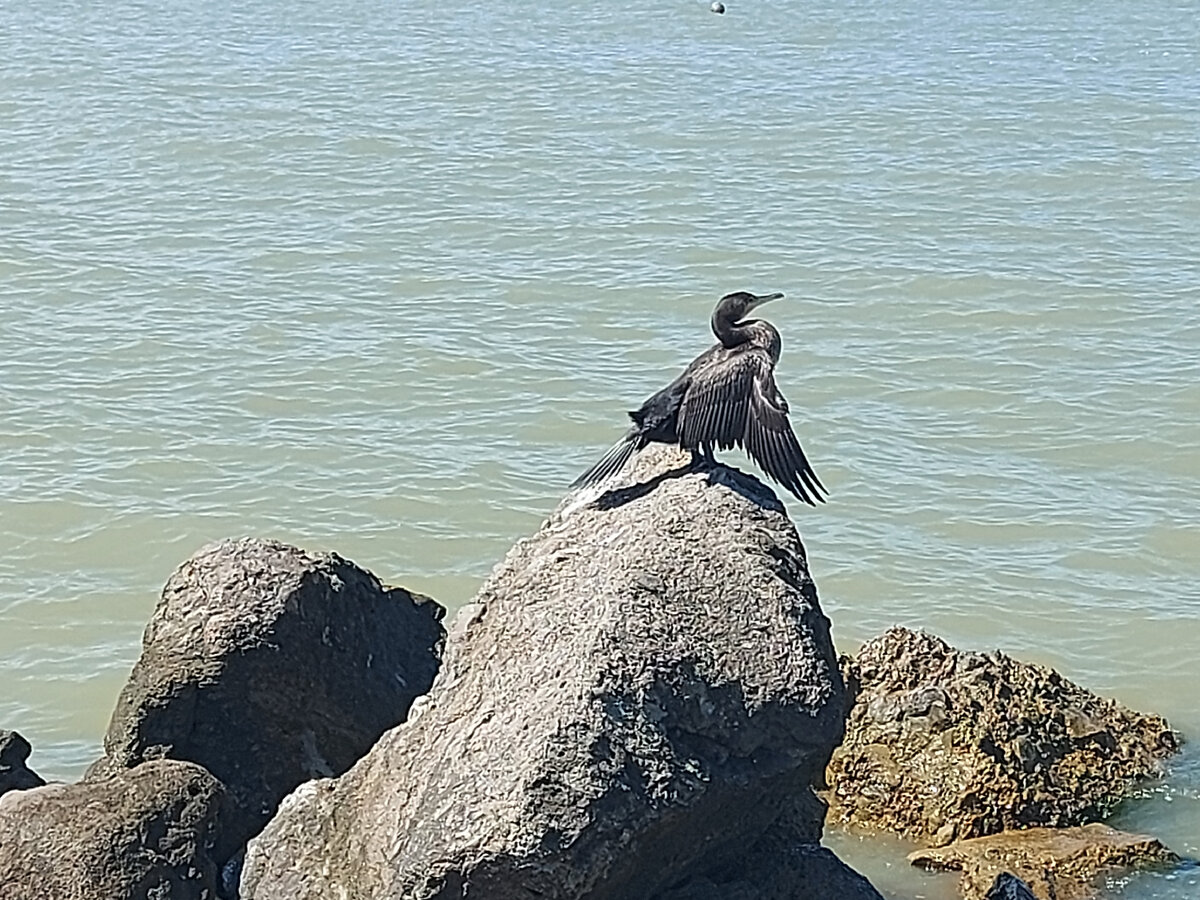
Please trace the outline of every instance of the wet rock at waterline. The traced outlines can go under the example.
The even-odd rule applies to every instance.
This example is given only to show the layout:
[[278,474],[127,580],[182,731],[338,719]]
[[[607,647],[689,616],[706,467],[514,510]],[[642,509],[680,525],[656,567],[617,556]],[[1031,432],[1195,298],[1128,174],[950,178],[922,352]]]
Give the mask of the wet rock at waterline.
[[[535,896],[548,900],[738,897],[879,898],[868,884],[818,848],[823,809],[810,792],[842,734],[844,688],[798,535],[773,494],[757,481],[723,468],[708,474],[683,474],[686,455],[656,447],[644,453],[595,504],[573,497],[532,537],[515,546],[452,627],[445,660],[431,693],[417,703],[408,722],[386,734],[363,760],[339,779],[310,782],[288,797],[264,832],[250,844],[241,886],[244,900],[399,897],[448,898],[470,894],[497,900]],[[815,893],[804,880],[822,866],[829,893]],[[767,872],[757,871],[758,851],[775,861]]]
[[[1091,825],[1067,828],[1036,828],[959,841],[942,848],[917,851],[908,857],[912,864],[926,868],[961,871],[960,892],[963,900],[998,900],[1009,897],[1022,898],[1022,894],[1014,882],[1023,880],[1025,890],[1040,900],[1094,900],[1100,896],[1096,883],[1101,876],[1125,869],[1171,863],[1179,859],[1151,836],[1122,833],[1099,823]],[[997,893],[996,881],[1001,881],[1001,892]]]
[[0,729],[0,795],[15,790],[23,790],[44,785],[44,780],[26,766],[26,761],[31,751],[31,746],[23,736],[14,731]]
[[1014,660],[1004,654],[957,651],[935,636],[896,627],[864,645],[853,659],[844,661],[846,680],[855,698],[847,723],[845,741],[835,753],[828,770],[830,819],[857,827],[888,830],[937,845],[1016,828],[1083,824],[1106,816],[1140,779],[1160,772],[1160,760],[1176,750],[1180,740],[1161,717],[1133,712],[1115,701],[1099,697],[1046,668]]
[[188,762],[161,760],[142,764],[102,782],[67,785],[57,784],[11,792],[0,798],[0,886],[5,900],[215,900],[219,867],[213,851],[224,805],[224,787],[203,768]]
[[105,739],[106,756],[89,770],[87,780],[104,779],[147,760],[165,758],[189,760],[204,766],[227,786],[238,813],[225,819],[221,853],[231,853],[263,826],[283,796],[307,779],[340,774],[362,756],[383,732],[404,719],[414,698],[427,690],[437,670],[443,608],[403,589],[385,589],[373,575],[334,554],[311,553],[270,540],[228,540],[200,550],[170,577],[144,636],[142,654],[121,694]]

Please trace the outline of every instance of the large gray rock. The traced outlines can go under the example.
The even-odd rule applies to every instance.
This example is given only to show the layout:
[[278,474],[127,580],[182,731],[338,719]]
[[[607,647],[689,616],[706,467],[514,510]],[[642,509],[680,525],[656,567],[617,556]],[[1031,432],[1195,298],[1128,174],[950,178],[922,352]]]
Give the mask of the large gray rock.
[[1083,824],[1108,815],[1139,779],[1160,773],[1160,760],[1177,749],[1180,739],[1159,716],[1138,713],[1077,686],[1051,669],[1017,661],[1003,654],[959,651],[929,634],[894,628],[865,644],[847,665],[846,678],[856,696],[847,724],[845,740],[835,753],[828,770],[830,814],[834,820],[867,829],[886,829],[938,845],[1009,829]]
[[228,787],[236,812],[226,819],[220,854],[230,854],[263,826],[283,797],[306,779],[341,774],[362,756],[382,733],[404,719],[413,700],[431,686],[443,637],[441,606],[401,589],[385,589],[373,575],[334,554],[313,554],[272,541],[241,539],[209,545],[180,566],[168,581],[143,638],[143,651],[118,701],[104,742],[106,757],[93,766],[86,778],[96,781],[157,757],[190,760],[204,766]]
[[0,796],[12,790],[23,790],[44,785],[44,780],[26,766],[26,761],[31,751],[31,747],[27,740],[17,732],[0,729]]
[[164,760],[149,762],[100,783],[57,784],[9,793],[0,799],[0,897],[9,900],[216,900],[219,869],[213,851],[223,800],[223,786],[203,768],[190,763]]
[[[409,721],[385,735],[364,760],[339,779],[307,783],[287,799],[261,836],[250,844],[242,880],[243,900],[484,897],[490,900],[635,900],[716,896],[764,898],[879,898],[869,885],[816,847],[824,810],[810,793],[842,731],[844,688],[797,533],[772,493],[756,481],[721,468],[706,477],[669,471],[687,458],[666,450],[646,452],[623,478],[634,487],[606,494],[597,505],[560,509],[535,536],[514,546],[452,628],[445,661],[431,694],[419,701]],[[806,879],[818,868],[837,890],[814,892]]]

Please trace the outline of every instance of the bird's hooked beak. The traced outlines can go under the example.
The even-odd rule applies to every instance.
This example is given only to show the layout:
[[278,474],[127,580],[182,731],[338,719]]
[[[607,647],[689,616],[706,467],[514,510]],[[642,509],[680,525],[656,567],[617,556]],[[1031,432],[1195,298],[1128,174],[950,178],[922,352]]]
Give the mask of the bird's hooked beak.
[[746,308],[746,313],[770,301],[782,298],[785,295],[781,292],[776,292],[764,295],[752,295],[752,299]]

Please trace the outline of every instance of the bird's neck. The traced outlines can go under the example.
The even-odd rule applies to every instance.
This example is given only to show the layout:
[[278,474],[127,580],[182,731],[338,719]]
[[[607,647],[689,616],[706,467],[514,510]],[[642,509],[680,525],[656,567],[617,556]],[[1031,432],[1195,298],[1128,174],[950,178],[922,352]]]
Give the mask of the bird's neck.
[[753,334],[752,325],[757,324],[757,320],[749,320],[742,322],[738,322],[728,315],[722,315],[720,309],[712,316],[711,325],[713,332],[722,345],[728,349],[742,345],[749,341]]
[[777,360],[781,347],[781,339],[775,328],[763,320],[753,319],[737,322],[725,317],[714,315],[712,321],[712,330],[722,345],[727,349],[732,349],[749,344],[767,349],[773,359]]

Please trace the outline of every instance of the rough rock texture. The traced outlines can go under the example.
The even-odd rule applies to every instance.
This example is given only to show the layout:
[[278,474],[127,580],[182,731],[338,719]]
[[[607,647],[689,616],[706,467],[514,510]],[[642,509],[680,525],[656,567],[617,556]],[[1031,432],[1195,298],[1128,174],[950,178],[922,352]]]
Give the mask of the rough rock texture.
[[[1119,832],[1097,822],[1086,826],[1057,829],[1036,828],[959,841],[943,848],[916,851],[908,856],[911,864],[927,868],[962,871],[960,890],[963,900],[993,900],[995,883],[1004,872],[1022,879],[1038,900],[1086,900],[1099,896],[1094,885],[1100,874],[1118,869],[1177,861],[1177,857],[1152,837]],[[1021,897],[1021,893],[1011,894],[999,893],[997,897]]]
[[[722,896],[783,898],[790,887],[763,879],[842,866],[809,846],[819,838],[823,809],[809,791],[842,733],[844,690],[797,532],[772,494],[757,482],[720,467],[707,476],[678,471],[685,456],[657,448],[642,455],[622,479],[630,488],[608,492],[593,505],[560,508],[535,536],[516,545],[452,626],[445,661],[431,694],[419,701],[409,722],[385,735],[364,760],[339,779],[310,782],[284,801],[277,816],[250,846],[241,885],[243,900],[402,897],[411,900],[483,897],[489,900],[621,900],[706,898],[722,884],[737,886]],[[794,873],[782,861],[766,876],[752,868],[762,848],[795,848]],[[843,883],[856,887],[825,895],[799,890],[804,898],[879,898],[842,868]]]
[[96,781],[147,760],[166,757],[200,763],[227,786],[237,810],[226,819],[221,854],[230,853],[259,830],[289,791],[310,778],[341,774],[362,756],[385,730],[404,720],[413,699],[428,690],[438,667],[443,609],[430,600],[400,589],[385,589],[374,576],[334,554],[313,554],[272,541],[241,539],[207,546],[179,567],[168,581],[144,636],[142,653],[119,699],[105,738],[106,757],[93,766],[86,778]]
[[48,786],[13,792],[0,799],[0,897],[10,900],[215,900],[218,866],[212,851],[224,793],[221,784],[201,767],[188,763],[163,760],[146,763],[103,782]]
[[859,827],[887,829],[938,845],[1012,828],[1075,825],[1105,817],[1138,779],[1156,773],[1160,759],[1177,749],[1179,740],[1161,717],[1133,712],[1112,700],[1100,698],[1044,667],[1018,662],[1002,654],[958,651],[932,635],[894,628],[864,645],[855,659],[846,661],[846,682],[856,696],[847,724],[845,741],[835,753],[828,770],[830,814],[837,821]]
[[26,766],[26,761],[31,751],[31,747],[27,740],[17,732],[0,729],[0,795],[13,790],[22,790],[40,786],[45,784],[44,780]]

